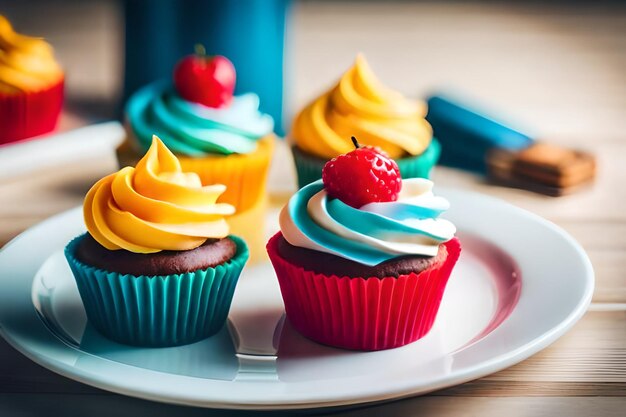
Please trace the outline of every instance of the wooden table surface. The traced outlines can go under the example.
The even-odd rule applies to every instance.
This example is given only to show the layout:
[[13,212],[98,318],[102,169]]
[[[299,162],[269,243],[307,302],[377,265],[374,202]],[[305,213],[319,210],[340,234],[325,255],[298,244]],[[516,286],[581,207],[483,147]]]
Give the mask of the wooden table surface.
[[[555,142],[590,149],[598,156],[600,170],[594,186],[577,194],[556,199],[485,184],[481,177],[439,166],[434,177],[437,184],[469,189],[499,197],[557,223],[579,241],[590,256],[596,275],[596,288],[590,310],[571,331],[544,351],[513,367],[481,379],[424,396],[347,411],[329,411],[346,416],[416,415],[475,415],[488,416],[515,415],[622,416],[626,407],[626,207],[626,10],[617,8],[538,9],[534,6],[413,5],[403,4],[387,7],[382,4],[359,5],[305,3],[294,8],[290,63],[294,75],[288,101],[293,110],[334,80],[360,49],[364,51],[382,80],[414,97],[423,95],[436,86],[458,87]],[[0,340],[0,416],[63,415],[119,416],[232,415],[224,411],[211,411],[166,405],[115,395],[63,378],[29,361]],[[0,244],[48,216],[78,205],[92,182],[117,168],[112,152],[95,159],[81,160],[43,171],[34,168],[31,174],[0,180]],[[288,162],[273,171],[274,202],[284,201],[285,192],[294,189]],[[68,115],[64,123],[69,126],[82,123]]]

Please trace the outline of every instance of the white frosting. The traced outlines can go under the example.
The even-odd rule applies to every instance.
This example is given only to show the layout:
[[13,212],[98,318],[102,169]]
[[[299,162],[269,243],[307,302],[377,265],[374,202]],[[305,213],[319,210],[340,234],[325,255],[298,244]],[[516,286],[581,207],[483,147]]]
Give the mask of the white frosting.
[[[388,230],[377,230],[374,236],[354,230],[342,224],[329,215],[326,206],[328,199],[326,191],[322,189],[310,198],[306,207],[309,217],[322,228],[343,239],[364,244],[374,249],[394,256],[413,255],[435,256],[438,252],[439,244],[453,238],[456,231],[455,226],[447,220],[436,217],[419,218],[415,216],[408,216],[404,219],[395,218],[396,222],[418,230],[422,233],[411,233]],[[449,207],[449,203],[443,198],[434,196],[432,192],[433,183],[425,179],[408,179],[403,181],[403,188],[396,202],[369,203],[359,209],[364,212],[374,213],[384,217],[391,218],[408,205],[440,211],[444,211]],[[280,225],[283,236],[292,245],[333,254],[339,256],[344,256],[340,250],[335,250],[315,242],[305,234],[297,227],[286,206],[280,213]]]

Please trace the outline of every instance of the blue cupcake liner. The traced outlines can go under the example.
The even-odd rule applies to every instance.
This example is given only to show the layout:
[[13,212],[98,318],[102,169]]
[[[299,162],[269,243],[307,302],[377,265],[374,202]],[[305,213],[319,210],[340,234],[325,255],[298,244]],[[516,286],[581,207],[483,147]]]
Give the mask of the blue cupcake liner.
[[[402,178],[430,178],[431,171],[439,159],[441,152],[441,145],[434,137],[427,149],[420,155],[396,159]],[[301,188],[312,182],[319,180],[322,176],[322,169],[327,161],[321,158],[307,154],[295,146],[293,146],[292,151],[297,173],[298,187]]]
[[237,251],[232,259],[215,267],[181,274],[151,276],[123,274],[92,267],[81,262],[75,256],[78,244],[85,235],[81,235],[70,242],[65,249],[65,255],[72,271],[89,321],[103,335],[117,342],[133,345],[151,347],[176,346],[196,342],[217,333],[223,326],[228,315],[236,284],[249,255],[248,247],[243,240],[235,236],[228,236],[237,244]]

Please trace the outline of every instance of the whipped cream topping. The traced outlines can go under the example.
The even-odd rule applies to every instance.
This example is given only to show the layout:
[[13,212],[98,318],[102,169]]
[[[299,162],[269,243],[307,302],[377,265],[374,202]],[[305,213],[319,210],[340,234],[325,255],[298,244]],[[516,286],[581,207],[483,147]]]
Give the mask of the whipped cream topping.
[[403,180],[403,188],[396,202],[369,203],[357,209],[349,206],[338,199],[330,198],[325,191],[321,180],[308,185],[297,192],[280,213],[280,228],[285,239],[292,245],[328,253],[368,265],[375,265],[396,257],[410,255],[435,256],[438,251],[439,245],[453,238],[456,231],[455,226],[449,221],[438,217],[449,208],[449,202],[445,199],[434,195],[432,191],[433,184],[430,180],[419,178]]

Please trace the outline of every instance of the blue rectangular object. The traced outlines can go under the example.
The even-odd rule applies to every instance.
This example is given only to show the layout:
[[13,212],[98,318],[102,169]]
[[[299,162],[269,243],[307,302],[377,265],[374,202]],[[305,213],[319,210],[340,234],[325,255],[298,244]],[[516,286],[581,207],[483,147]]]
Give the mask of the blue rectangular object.
[[531,145],[535,141],[530,137],[487,115],[483,115],[458,100],[446,95],[433,95],[428,100],[428,113],[426,118],[433,128],[434,136],[442,143],[441,164],[479,172],[486,173],[486,159],[490,150],[496,148],[514,151],[523,149]]

